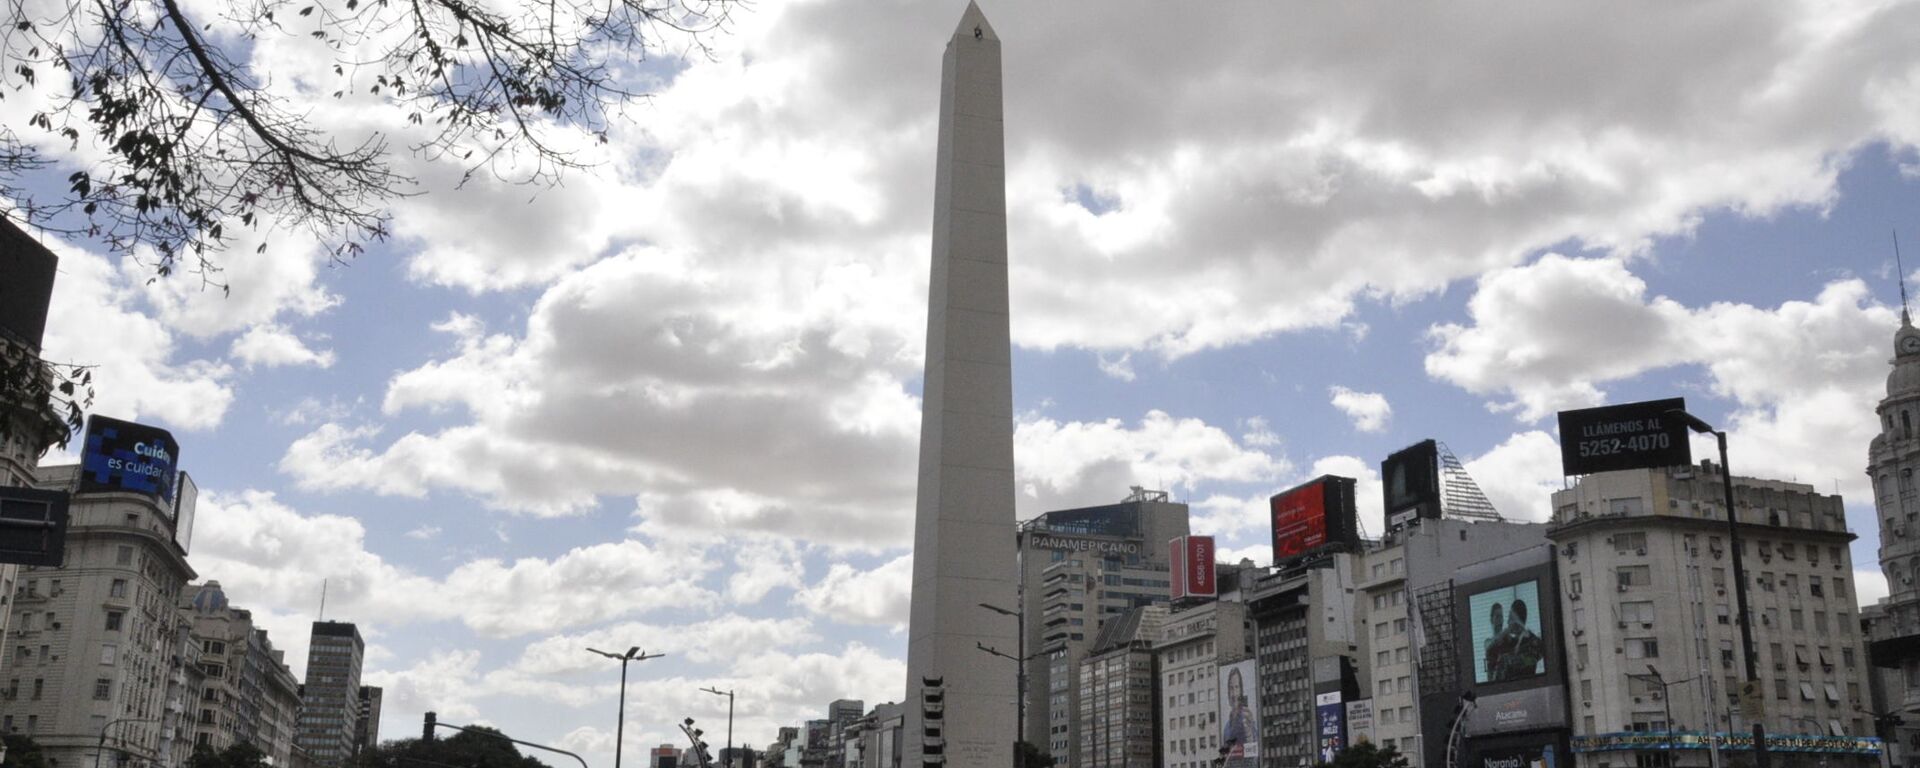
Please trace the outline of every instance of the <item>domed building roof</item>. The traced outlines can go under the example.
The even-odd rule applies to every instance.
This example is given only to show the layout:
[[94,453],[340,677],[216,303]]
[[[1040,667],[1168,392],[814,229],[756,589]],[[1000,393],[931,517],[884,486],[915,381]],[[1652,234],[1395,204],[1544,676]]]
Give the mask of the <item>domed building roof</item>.
[[212,580],[203,585],[192,599],[192,608],[199,613],[212,613],[225,610],[229,603],[220,584],[217,580]]

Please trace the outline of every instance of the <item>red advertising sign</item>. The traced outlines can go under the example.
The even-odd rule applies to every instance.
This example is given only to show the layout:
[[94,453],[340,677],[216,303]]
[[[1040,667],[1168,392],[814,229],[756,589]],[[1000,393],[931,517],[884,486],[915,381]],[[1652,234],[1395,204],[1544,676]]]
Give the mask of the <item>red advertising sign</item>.
[[1172,598],[1217,596],[1215,556],[1215,544],[1213,536],[1184,536],[1169,540],[1170,584]]
[[1326,484],[1314,482],[1271,497],[1272,531],[1275,561],[1279,562],[1311,552],[1327,544]]

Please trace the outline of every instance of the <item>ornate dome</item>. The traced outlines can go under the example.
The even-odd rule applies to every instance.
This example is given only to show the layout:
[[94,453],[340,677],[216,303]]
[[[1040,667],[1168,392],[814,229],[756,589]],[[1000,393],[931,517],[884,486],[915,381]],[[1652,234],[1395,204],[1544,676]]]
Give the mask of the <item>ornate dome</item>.
[[210,580],[195,594],[192,600],[192,608],[199,613],[212,613],[227,609],[228,601],[220,584],[217,580]]

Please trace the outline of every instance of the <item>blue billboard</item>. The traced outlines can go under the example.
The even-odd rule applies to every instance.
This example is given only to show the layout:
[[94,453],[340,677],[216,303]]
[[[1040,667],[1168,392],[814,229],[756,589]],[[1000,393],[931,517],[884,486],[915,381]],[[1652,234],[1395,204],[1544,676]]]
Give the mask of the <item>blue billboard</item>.
[[96,415],[89,418],[81,460],[82,466],[80,492],[124,492],[145,494],[167,502],[173,501],[179,446],[167,430]]

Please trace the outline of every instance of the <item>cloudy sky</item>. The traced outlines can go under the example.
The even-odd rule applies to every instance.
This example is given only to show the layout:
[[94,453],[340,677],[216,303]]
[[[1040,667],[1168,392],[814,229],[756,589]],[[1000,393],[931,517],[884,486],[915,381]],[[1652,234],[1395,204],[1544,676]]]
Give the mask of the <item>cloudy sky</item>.
[[[426,709],[611,760],[617,670],[585,646],[668,653],[633,667],[628,747],[663,743],[680,716],[723,721],[726,703],[700,687],[738,690],[737,741],[761,744],[840,697],[893,701],[901,697],[940,55],[961,3],[767,0],[740,13],[716,56],[661,66],[655,97],[614,130],[601,167],[547,191],[479,182],[454,190],[455,169],[408,161],[429,192],[395,203],[395,239],[342,267],[298,247],[229,257],[230,298],[65,241],[46,347],[52,358],[98,365],[98,412],[171,427],[203,492],[191,562],[263,621],[304,671],[305,630],[328,583],[327,618],[357,621],[370,642],[366,680],[386,687],[385,733],[410,736]],[[1364,526],[1380,531],[1376,466],[1386,453],[1431,436],[1450,446],[1508,518],[1541,520],[1558,477],[1556,409],[1679,395],[1705,419],[1731,428],[1736,471],[1804,481],[1848,497],[1863,600],[1882,593],[1862,472],[1900,307],[1891,240],[1897,228],[1920,261],[1920,7],[1912,2],[1552,4],[1237,4],[1184,14],[1163,3],[988,3],[984,9],[1004,41],[1019,515],[1122,498],[1131,484],[1170,490],[1229,553],[1264,558],[1263,498],[1321,472],[1361,478]],[[256,46],[253,65],[293,74],[312,61],[298,43]],[[314,119],[341,126],[368,116],[320,105]]]

